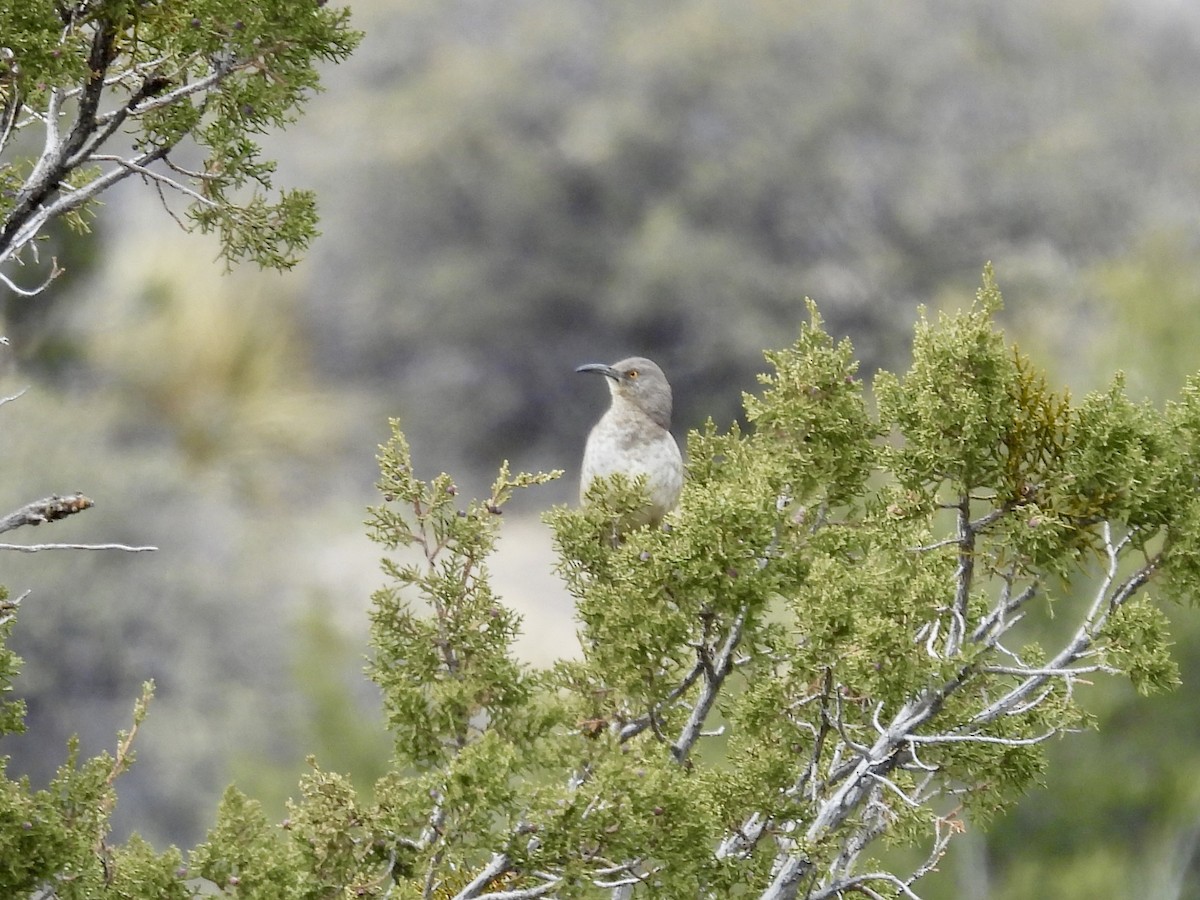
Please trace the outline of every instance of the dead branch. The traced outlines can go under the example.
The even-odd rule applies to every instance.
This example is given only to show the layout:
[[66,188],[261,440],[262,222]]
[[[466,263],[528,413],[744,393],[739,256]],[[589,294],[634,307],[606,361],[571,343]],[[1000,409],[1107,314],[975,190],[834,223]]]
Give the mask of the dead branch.
[[27,525],[36,526],[45,523],[54,522],[93,507],[95,502],[81,493],[77,492],[71,496],[63,497],[55,494],[43,499],[31,502],[0,519],[0,534]]

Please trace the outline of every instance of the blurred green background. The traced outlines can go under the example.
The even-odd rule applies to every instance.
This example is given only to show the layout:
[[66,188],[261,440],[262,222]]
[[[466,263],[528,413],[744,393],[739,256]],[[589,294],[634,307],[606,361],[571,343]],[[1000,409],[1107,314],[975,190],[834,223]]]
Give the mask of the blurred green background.
[[[501,590],[527,617],[523,652],[534,661],[574,644],[571,605],[556,581],[540,509],[572,499],[583,438],[606,398],[572,367],[638,353],[658,359],[676,386],[676,431],[735,419],[766,348],[790,344],[812,295],[834,335],[851,337],[866,373],[905,366],[916,308],[968,305],[985,261],[993,260],[1007,300],[1004,327],[1059,382],[1085,392],[1126,369],[1132,395],[1163,402],[1200,363],[1200,5],[1180,0],[1007,0],[1003,3],[824,0],[356,0],[350,6],[367,39],[288,134],[267,139],[284,183],[317,189],[324,235],[293,273],[224,272],[211,243],[176,232],[152,193],[132,181],[110,195],[92,237],[53,239],[69,274],[38,300],[4,299],[4,393],[33,388],[3,410],[4,509],[51,493],[84,490],[98,507],[28,539],[157,543],[158,554],[7,554],[0,578],[15,594],[31,588],[16,633],[30,730],[0,747],[39,786],[65,757],[66,736],[79,731],[88,753],[111,747],[144,678],[159,682],[134,769],[122,782],[117,826],[187,846],[201,836],[229,779],[279,810],[310,752],[367,788],[388,754],[375,693],[362,676],[368,594],[381,578],[361,527],[388,415],[400,415],[424,475],[451,470],[465,493],[483,490],[504,457],[517,468],[566,468],[568,477],[515,503],[496,567]],[[986,833],[972,827],[924,889],[928,898],[1200,898],[1200,616],[1173,609],[1185,686],[1173,695],[1141,700],[1124,685],[1099,683],[1088,698],[1102,729],[1056,744],[1047,785]]]

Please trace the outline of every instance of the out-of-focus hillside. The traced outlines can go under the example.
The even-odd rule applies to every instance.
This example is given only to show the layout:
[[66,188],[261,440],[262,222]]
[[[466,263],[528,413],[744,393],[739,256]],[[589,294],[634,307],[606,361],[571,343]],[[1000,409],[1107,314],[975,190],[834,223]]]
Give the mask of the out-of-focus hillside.
[[[61,244],[70,275],[33,309],[5,303],[18,360],[5,383],[35,389],[0,412],[9,508],[52,491],[84,490],[99,502],[89,514],[53,527],[55,539],[111,539],[160,545],[155,556],[7,556],[0,579],[16,593],[32,587],[17,630],[30,733],[3,746],[13,770],[43,782],[75,730],[89,752],[110,745],[145,677],[160,684],[118,815],[158,840],[195,841],[233,771],[274,800],[325,734],[314,675],[343,686],[368,735],[380,719],[373,691],[359,675],[377,555],[360,528],[388,415],[399,415],[425,473],[452,470],[467,494],[483,490],[504,457],[518,468],[567,468],[564,480],[519,499],[495,568],[505,597],[526,614],[528,657],[574,652],[569,603],[553,575],[549,536],[536,513],[573,497],[575,462],[604,393],[572,367],[638,352],[660,360],[676,387],[676,431],[735,419],[766,348],[790,343],[812,295],[834,333],[851,337],[865,368],[902,367],[916,306],[968,303],[985,260],[996,263],[1012,332],[1057,378],[1086,389],[1125,366],[1135,391],[1167,398],[1197,359],[1200,196],[1200,9],[1184,3],[1086,0],[984,4],[668,0],[654,4],[587,0],[363,0],[352,5],[366,38],[357,56],[329,74],[306,119],[266,144],[280,159],[280,181],[317,189],[324,235],[292,274],[221,273],[211,244],[176,232],[149,190],[130,183],[111,197],[87,252]],[[1191,865],[1197,798],[1180,790],[1200,764],[1192,733],[1195,682],[1173,697],[1148,701],[1097,691],[1103,739],[1068,742],[1051,787],[950,864],[932,897],[1125,896],[1152,882],[1166,895]],[[362,737],[356,750],[329,746],[322,763],[367,771],[387,741]],[[1184,675],[1200,676],[1189,638],[1200,634],[1187,609],[1177,615]]]
[[[326,235],[310,259],[306,309],[322,338],[321,368],[376,377],[400,390],[408,426],[432,453],[487,468],[497,455],[556,465],[599,403],[565,375],[573,363],[641,351],[658,358],[681,385],[678,418],[683,427],[737,415],[740,390],[753,388],[761,348],[790,338],[805,294],[820,300],[833,332],[851,335],[867,369],[902,362],[914,307],[973,289],[983,261],[994,260],[1022,324],[1085,336],[1100,326],[1082,272],[1133,247],[1146,234],[1192,227],[1200,166],[1191,148],[1199,135],[1195,12],[1121,2],[1011,3],[952,9],[935,2],[867,3],[692,2],[662,3],[514,3],[433,2],[357,6],[369,33],[360,57],[338,73],[318,106],[338,123],[318,144],[288,140],[305,172],[335,171],[335,202],[326,190]],[[1075,342],[1047,340],[1047,353],[1061,354]]]

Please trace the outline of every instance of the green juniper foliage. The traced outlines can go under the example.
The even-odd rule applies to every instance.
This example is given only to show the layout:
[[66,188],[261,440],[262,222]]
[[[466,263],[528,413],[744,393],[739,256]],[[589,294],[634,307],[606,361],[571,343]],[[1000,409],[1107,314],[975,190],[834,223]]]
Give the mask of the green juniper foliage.
[[62,217],[77,230],[86,230],[100,192],[131,174],[154,186],[179,222],[219,236],[222,254],[230,263],[246,259],[280,269],[293,266],[316,233],[315,200],[310,191],[275,189],[275,163],[264,157],[256,137],[294,122],[306,98],[320,88],[317,65],[346,59],[361,37],[349,27],[349,10],[315,0],[33,0],[0,0],[0,264],[17,259],[51,219]]
[[[613,524],[644,499],[644,484],[614,478],[587,507],[548,513],[580,625],[580,649],[545,670],[533,669],[512,652],[520,618],[491,589],[487,568],[511,494],[559,475],[515,475],[503,466],[488,498],[467,502],[447,475],[419,480],[398,422],[380,453],[382,503],[370,512],[369,533],[384,550],[387,582],[373,597],[371,677],[380,685],[394,742],[392,766],[365,803],[346,780],[313,764],[281,825],[269,822],[258,805],[231,787],[208,840],[181,860],[177,850],[158,856],[138,840],[113,848],[103,840],[117,762],[72,760],[50,793],[4,782],[0,848],[0,884],[6,896],[52,888],[56,896],[188,896],[205,891],[254,898],[610,897],[624,884],[637,896],[811,898],[859,892],[911,897],[955,834],[985,822],[1038,781],[1047,741],[1088,724],[1078,689],[1106,673],[1126,675],[1146,693],[1175,683],[1164,617],[1145,591],[1159,577],[1168,596],[1191,597],[1200,579],[1200,505],[1196,491],[1200,380],[1163,411],[1129,401],[1120,382],[1079,402],[1054,391],[993,325],[1001,300],[990,270],[971,309],[918,322],[909,372],[877,376],[872,413],[849,346],[827,336],[814,306],[793,347],[769,353],[761,394],[745,397],[748,431],[707,426],[689,436],[689,478],[678,508],[660,528],[634,530],[613,541]],[[1053,606],[1061,639],[1044,647],[1032,643],[1020,623]],[[891,872],[878,858],[887,843],[922,848],[929,856],[913,870]]]

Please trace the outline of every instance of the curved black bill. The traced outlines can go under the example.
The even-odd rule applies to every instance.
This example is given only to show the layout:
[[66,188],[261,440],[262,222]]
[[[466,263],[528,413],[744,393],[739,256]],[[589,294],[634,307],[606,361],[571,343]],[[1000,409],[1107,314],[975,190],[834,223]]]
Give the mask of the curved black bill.
[[574,370],[578,373],[584,373],[593,372],[602,374],[615,380],[619,380],[621,376],[620,372],[610,365],[594,363],[579,366]]

